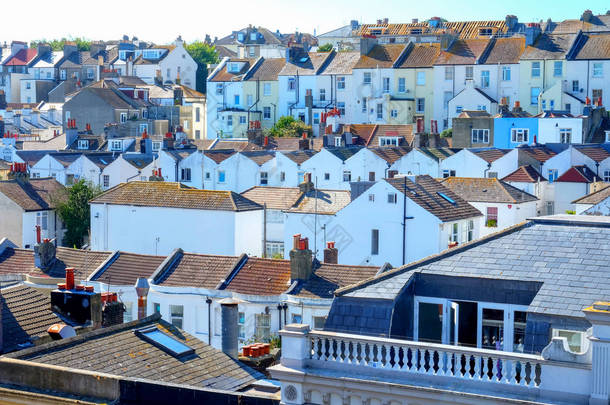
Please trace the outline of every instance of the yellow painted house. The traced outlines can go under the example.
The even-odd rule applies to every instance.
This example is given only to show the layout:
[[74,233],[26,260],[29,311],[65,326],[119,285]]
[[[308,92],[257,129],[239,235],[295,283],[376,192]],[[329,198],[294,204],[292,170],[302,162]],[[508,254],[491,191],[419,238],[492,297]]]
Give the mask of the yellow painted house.
[[[519,98],[522,108],[532,114],[537,114],[542,110],[561,109],[561,100],[555,100],[557,94],[561,94],[564,79],[566,75],[566,55],[572,47],[577,34],[545,34],[540,35],[533,45],[527,47],[521,57],[519,66],[520,72],[520,85]],[[542,96],[547,92],[547,96]]]
[[246,101],[246,109],[248,117],[247,121],[258,121],[263,129],[268,129],[272,127],[279,117],[278,112],[279,87],[278,82],[278,75],[286,63],[285,58],[272,58],[268,59],[260,58],[244,77],[242,89],[244,94],[243,96]]

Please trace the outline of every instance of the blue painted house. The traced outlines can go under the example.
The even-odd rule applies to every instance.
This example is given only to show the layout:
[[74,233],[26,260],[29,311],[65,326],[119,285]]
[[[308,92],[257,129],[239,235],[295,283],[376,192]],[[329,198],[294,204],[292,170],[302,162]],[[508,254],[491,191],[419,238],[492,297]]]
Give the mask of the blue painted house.
[[500,113],[494,116],[494,147],[499,148],[515,148],[521,145],[532,145],[536,143],[538,136],[538,118],[532,116],[517,105],[511,112],[507,106],[502,106]]

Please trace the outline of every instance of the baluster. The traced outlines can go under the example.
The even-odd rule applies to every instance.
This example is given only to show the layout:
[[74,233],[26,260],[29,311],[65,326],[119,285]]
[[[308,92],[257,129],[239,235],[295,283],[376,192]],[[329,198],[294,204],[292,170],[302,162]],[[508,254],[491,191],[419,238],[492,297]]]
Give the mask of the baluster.
[[511,380],[512,383],[516,385],[522,385],[523,381],[523,369],[522,362],[517,360],[513,362],[514,369],[513,372],[513,376]]
[[482,357],[476,356],[475,354],[474,359],[474,372],[473,379],[476,380],[481,380],[481,367]]
[[445,374],[445,368],[444,370],[445,365],[445,361],[447,356],[447,352],[443,351],[438,351],[438,365],[437,363],[438,369],[436,373],[436,374],[440,376],[444,376]]
[[524,385],[528,387],[533,386],[533,384],[534,368],[530,362],[525,362],[524,367],[523,379],[525,384]]
[[389,345],[385,344],[386,345],[381,345],[381,367],[385,369],[389,368]]
[[314,337],[313,340],[313,348],[312,353],[313,359],[318,360],[320,359],[319,354],[318,348],[319,340],[320,340],[319,337]]
[[337,340],[335,339],[330,339],[329,342],[329,359],[332,361],[337,361]]
[[[536,387],[540,387],[542,385],[543,373],[543,368],[542,364],[537,364],[533,366],[534,371],[534,384]],[[535,381],[536,379],[536,369],[538,369],[539,367],[539,377],[538,382]]]
[[350,341],[346,341],[345,352],[346,350],[345,362],[348,364],[352,364],[353,362],[352,353],[353,347],[353,343]]
[[503,358],[502,363],[501,374],[502,372],[501,380],[503,383],[507,383],[507,384],[511,382],[513,371],[512,366],[513,368],[513,362],[510,360],[504,359]]
[[492,377],[492,381],[497,382],[501,381],[502,373],[501,371],[502,367],[502,362],[500,358],[498,357],[494,357],[493,359],[494,369],[494,373]]
[[456,356],[454,352],[448,352],[447,355],[447,366],[446,375],[449,376],[455,377],[455,360]]

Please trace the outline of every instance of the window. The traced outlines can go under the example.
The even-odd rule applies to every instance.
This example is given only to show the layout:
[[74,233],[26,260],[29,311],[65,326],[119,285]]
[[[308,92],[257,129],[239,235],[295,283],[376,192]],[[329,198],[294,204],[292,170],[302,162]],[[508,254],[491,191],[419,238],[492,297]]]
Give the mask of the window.
[[[145,131],[148,132],[148,124],[146,123],[142,123],[144,124],[139,124],[139,133],[140,135],[144,133]],[[189,121],[184,121],[187,122]]]
[[511,141],[514,143],[525,143],[529,142],[529,129],[514,128],[512,129],[511,130]]
[[232,115],[228,115],[227,118],[227,126],[230,128],[232,128],[233,124],[233,117]]
[[32,82],[28,81],[26,83],[26,89],[31,89],[31,83]]
[[92,68],[88,68],[90,69],[87,69],[87,78],[89,79],[93,79],[94,77],[94,70]]
[[467,241],[471,241],[475,238],[473,236],[474,234],[474,222],[473,220],[469,220],[468,225]]
[[592,76],[598,78],[603,77],[603,63],[599,62],[595,62],[594,64],[593,62],[593,72]]
[[463,110],[463,106],[459,105],[457,105],[456,108],[456,114],[460,114]]
[[266,96],[270,96],[271,94],[271,83],[264,83],[263,86],[263,95]]
[[371,255],[378,255],[379,253],[379,230],[377,229],[372,229],[371,232]]
[[424,113],[425,109],[425,98],[417,98],[416,101],[416,112],[419,113]]
[[391,114],[390,114],[392,118],[396,118],[398,114],[398,111],[396,109],[392,109],[391,112]]
[[376,116],[379,120],[383,119],[383,105],[381,104],[377,104],[376,107]]
[[565,105],[565,109],[564,110],[568,112],[572,111],[571,110],[571,105],[570,103],[566,103]]
[[556,169],[549,169],[548,172],[548,178],[549,184],[550,184],[557,180],[558,176],[558,170]]
[[181,171],[181,181],[191,181],[191,168],[182,168]]
[[540,69],[540,62],[532,62],[531,69],[531,76],[532,78],[536,77],[540,77],[541,72]]
[[453,98],[453,95],[451,91],[445,91],[443,96],[444,104],[444,109],[448,109],[448,105],[449,101]]
[[246,124],[246,118],[248,117],[244,116],[239,116],[239,124]]
[[350,182],[351,180],[351,171],[349,171],[345,170],[344,172],[343,170],[343,181],[346,182]]
[[337,89],[341,90],[345,89],[345,77],[338,77],[337,80]]
[[393,136],[389,137],[379,137],[379,146],[398,146],[399,141],[399,137]]
[[225,183],[225,171],[219,171],[218,174],[218,182],[221,183]]
[[195,139],[201,139],[201,131],[199,130],[195,130]]
[[602,89],[594,89],[593,88],[592,93],[593,102],[595,102],[600,98],[602,97]]
[[541,104],[542,110],[545,111],[546,109],[546,99],[542,99]]
[[301,324],[302,322],[302,315],[298,314],[293,314],[292,313],[291,318],[292,323]]
[[386,77],[385,77],[382,79],[383,93],[389,93],[390,91],[390,78]]
[[610,170],[604,170],[603,174],[603,178],[604,182],[610,182]]
[[249,55],[251,58],[255,57],[255,47],[249,47]]
[[103,175],[103,186],[104,188],[108,188],[109,186],[109,175]]
[[443,178],[454,177],[456,176],[456,171],[454,170],[444,169],[443,172]]
[[369,194],[368,197],[368,201],[370,202],[374,202],[375,200],[375,194]]
[[319,97],[320,101],[325,101],[326,99],[326,90],[324,89],[320,89],[319,92]]
[[571,352],[577,353],[581,353],[585,351],[586,347],[586,342],[585,333],[581,331],[554,329],[553,327],[552,334],[553,337],[562,337],[566,338],[569,347]]
[[554,61],[554,68],[553,73],[555,77],[560,77],[562,76],[562,72],[563,62],[561,61]]
[[166,78],[169,80],[170,79],[172,75],[171,74],[171,68],[167,68],[166,73]]
[[[273,258],[271,257],[277,256],[284,257],[284,243],[282,242],[267,242],[266,247],[266,257]],[[279,223],[283,223],[283,216],[280,215],[281,221],[276,221]],[[267,222],[273,222],[271,221],[267,220],[269,221]],[[282,214],[281,211],[280,214]],[[271,212],[270,210],[269,213]]]
[[390,204],[396,204],[397,202],[397,194],[395,193],[388,193],[387,196],[387,202]]
[[211,176],[211,173],[209,172],[205,172],[205,178],[206,180],[210,180]]
[[560,128],[559,131],[560,139],[560,143],[564,143],[567,144],[571,143],[571,137],[572,129],[570,128]]
[[183,305],[170,305],[170,314],[171,324],[176,327],[178,328],[182,328],[183,326]]
[[127,120],[127,113],[120,113],[120,121],[121,123],[125,123]]
[[472,143],[485,143],[485,144],[489,143],[489,129],[472,129]]
[[152,151],[155,152],[160,150],[161,148],[161,142],[159,141],[156,141],[152,142]]
[[260,175],[260,185],[267,185],[268,183],[268,172],[261,172]]
[[270,120],[271,118],[271,107],[267,106],[263,107],[263,119],[266,120]]
[[369,72],[364,72],[363,75],[363,84],[367,85],[371,84],[371,73]]
[[320,113],[316,112],[314,112],[313,115],[313,124],[319,124],[320,122]]
[[126,322],[131,322],[133,319],[133,303],[131,302],[126,302],[122,303],[125,305],[125,311],[123,317],[123,321]]
[[530,90],[530,104],[533,105],[537,105],[538,103],[538,98],[541,92],[541,89],[538,87],[532,87]]
[[485,105],[477,105],[477,110],[480,111],[485,111],[487,110],[487,106]]
[[79,139],[77,148],[83,150],[81,149],[85,149],[85,150],[89,148],[89,141],[87,140]]
[[485,70],[481,71],[481,87],[484,88],[488,88],[490,85],[490,73],[488,70]]
[[417,75],[416,84],[420,86],[424,86],[426,81],[425,78],[426,80],[425,72],[423,71],[419,71],[421,72],[417,72]]
[[451,226],[449,237],[449,243],[456,243],[456,245],[459,241],[459,224],[457,223],[453,223]]
[[286,177],[285,172],[281,171],[283,172],[280,172],[280,181],[283,182],[285,181]]
[[486,227],[497,227],[498,215],[498,208],[496,207],[487,207],[486,212]]
[[454,74],[454,67],[452,66],[448,66],[446,67],[445,68],[445,80],[453,80]]
[[234,105],[236,106],[240,106],[240,95],[234,95]]
[[288,90],[290,91],[294,91],[296,88],[296,79],[291,77],[292,78],[288,78]]
[[314,330],[318,330],[323,329],[325,324],[326,318],[325,316],[313,316],[313,328]]
[[38,212],[36,216],[36,225],[40,226],[41,230],[45,231],[48,230],[48,213],[46,212]]
[[503,66],[502,69],[502,80],[505,81],[510,81],[511,79],[511,67],[509,66]]
[[579,82],[578,80],[573,80],[572,83],[572,92],[578,92],[580,91]]
[[337,105],[337,107],[341,116],[345,116],[345,102],[338,102]]
[[340,137],[334,137],[334,146],[337,147],[341,147],[342,145],[342,138]]
[[60,72],[60,79],[62,80],[66,80],[67,74],[66,75],[66,70],[63,70],[63,68]]
[[160,304],[161,303],[153,303],[153,313],[159,314],[161,313]]
[[238,337],[241,339],[245,339],[245,313],[243,312],[238,312]]
[[115,140],[111,141],[111,150],[114,151],[121,151],[122,149],[122,141],[120,140]]
[[324,179],[325,181],[329,181],[330,179],[330,173],[324,173]]
[[265,341],[269,339],[270,335],[270,331],[271,315],[269,314],[261,314],[255,314],[255,336],[257,340]]
[[370,181],[374,182],[375,180],[375,172],[369,172],[368,179],[368,181]]
[[366,98],[362,98],[362,112],[365,113],[367,112],[367,100]]
[[499,173],[490,171],[487,173],[487,177],[490,178],[498,178],[498,174]]
[[473,66],[466,66],[465,71],[465,79],[468,80],[472,80],[474,75],[473,72]]
[[247,100],[246,105],[247,107],[251,107],[253,104],[253,96],[252,94],[248,94],[247,96]]
[[223,83],[217,83],[216,86],[216,94],[218,95],[222,95],[223,93]]

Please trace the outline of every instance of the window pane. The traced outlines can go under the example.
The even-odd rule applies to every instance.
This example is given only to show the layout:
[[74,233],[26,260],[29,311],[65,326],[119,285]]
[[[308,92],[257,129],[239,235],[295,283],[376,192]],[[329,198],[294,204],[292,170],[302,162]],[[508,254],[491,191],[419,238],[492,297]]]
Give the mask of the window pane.
[[526,325],[526,312],[520,311],[514,311],[514,323],[513,346],[513,351],[522,353],[524,350],[525,333]]
[[442,329],[443,305],[441,304],[419,303],[418,340],[424,342],[442,343]]
[[503,350],[504,344],[503,340],[504,328],[504,310],[484,308],[482,316],[482,347],[486,349],[497,350]]

